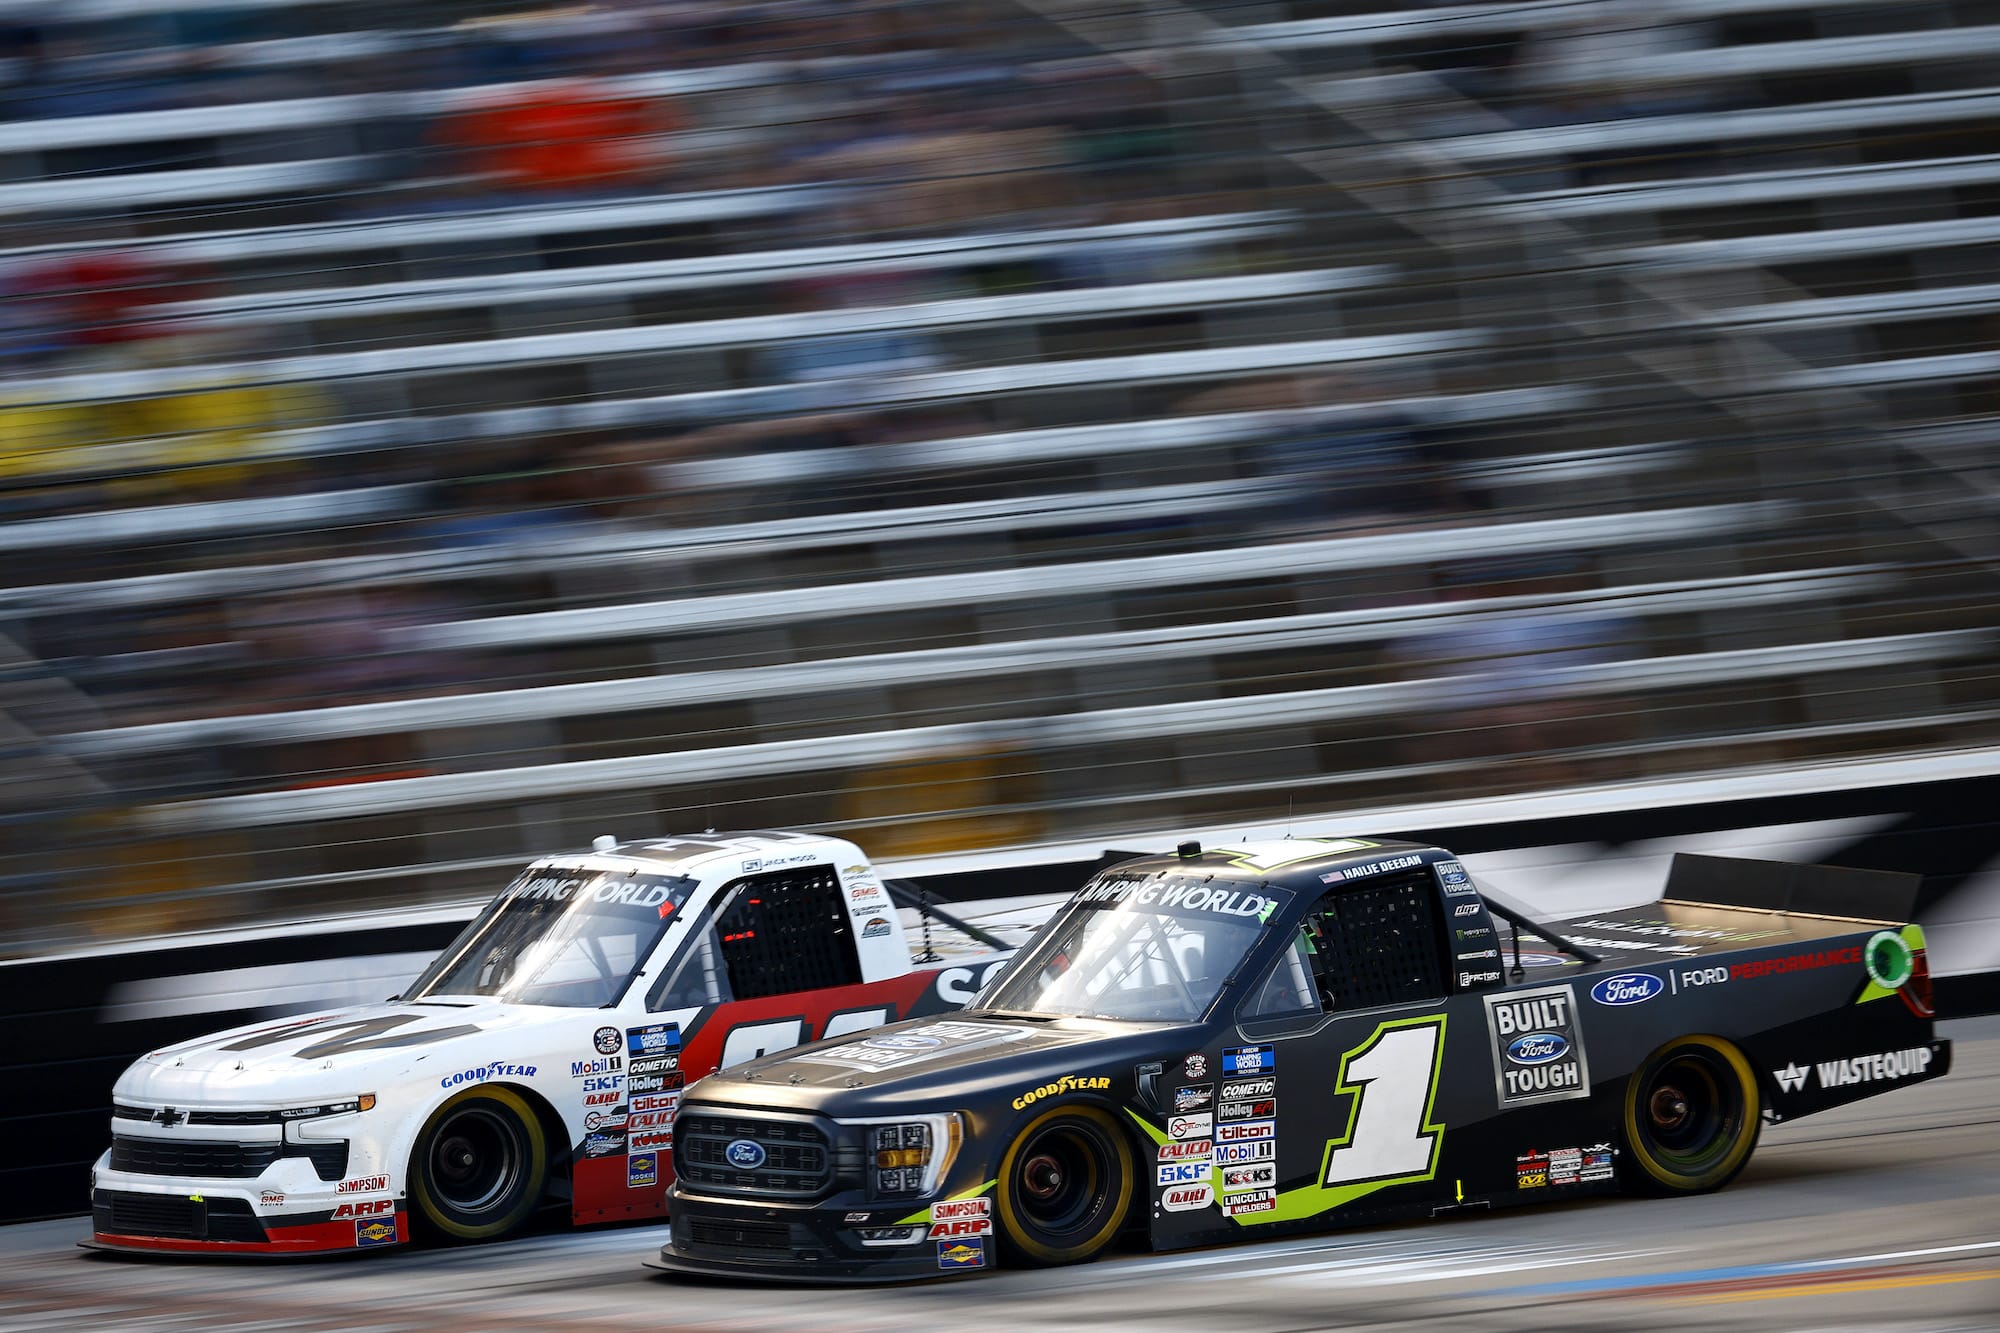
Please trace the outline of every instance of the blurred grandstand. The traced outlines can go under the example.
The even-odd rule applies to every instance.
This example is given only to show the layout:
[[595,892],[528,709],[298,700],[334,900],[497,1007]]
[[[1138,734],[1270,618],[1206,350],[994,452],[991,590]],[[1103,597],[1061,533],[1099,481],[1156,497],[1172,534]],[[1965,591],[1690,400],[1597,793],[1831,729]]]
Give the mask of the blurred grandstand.
[[885,858],[1248,819],[1987,744],[1995,738],[1993,458],[2000,389],[2000,5],[1988,0],[1549,0],[1488,4],[626,0],[536,9],[484,0],[0,0],[0,471],[7,831],[0,936],[7,949],[469,894],[544,849],[707,826],[840,828]]

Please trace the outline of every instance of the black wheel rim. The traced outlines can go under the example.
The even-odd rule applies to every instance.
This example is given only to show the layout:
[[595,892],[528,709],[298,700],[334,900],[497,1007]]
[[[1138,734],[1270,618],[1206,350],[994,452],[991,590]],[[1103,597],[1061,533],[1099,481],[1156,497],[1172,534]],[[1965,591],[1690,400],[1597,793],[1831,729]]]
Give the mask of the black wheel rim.
[[1735,1141],[1743,1119],[1743,1098],[1732,1072],[1718,1059],[1705,1052],[1681,1052],[1655,1070],[1642,1091],[1638,1120],[1657,1158],[1678,1170],[1697,1172],[1727,1154]]
[[467,1106],[456,1111],[437,1127],[425,1164],[434,1199],[443,1207],[461,1215],[476,1216],[504,1207],[523,1175],[526,1148],[520,1129],[507,1114],[482,1106]]
[[1094,1127],[1080,1123],[1052,1125],[1036,1133],[1019,1151],[1012,1191],[1018,1217],[1050,1243],[1060,1245],[1074,1237],[1095,1231],[1108,1200],[1106,1163],[1114,1150]]

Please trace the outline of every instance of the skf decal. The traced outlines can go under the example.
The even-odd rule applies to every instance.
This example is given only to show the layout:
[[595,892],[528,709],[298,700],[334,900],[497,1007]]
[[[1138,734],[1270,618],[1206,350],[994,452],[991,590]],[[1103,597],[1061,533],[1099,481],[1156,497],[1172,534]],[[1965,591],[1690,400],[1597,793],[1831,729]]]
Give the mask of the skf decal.
[[1092,1090],[1104,1090],[1110,1086],[1109,1077],[1064,1076],[1058,1080],[1041,1086],[1013,1099],[1012,1104],[1014,1109],[1021,1110],[1039,1100],[1073,1091]]

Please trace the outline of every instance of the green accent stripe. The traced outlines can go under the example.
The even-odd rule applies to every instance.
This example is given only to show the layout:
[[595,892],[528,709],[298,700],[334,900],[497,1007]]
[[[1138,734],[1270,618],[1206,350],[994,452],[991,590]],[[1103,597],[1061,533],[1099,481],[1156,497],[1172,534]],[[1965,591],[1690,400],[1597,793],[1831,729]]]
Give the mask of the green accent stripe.
[[[952,1202],[961,1201],[982,1196],[997,1185],[997,1177],[949,1196],[940,1202]],[[930,1204],[920,1210],[889,1225],[903,1226],[925,1224],[930,1221]]]

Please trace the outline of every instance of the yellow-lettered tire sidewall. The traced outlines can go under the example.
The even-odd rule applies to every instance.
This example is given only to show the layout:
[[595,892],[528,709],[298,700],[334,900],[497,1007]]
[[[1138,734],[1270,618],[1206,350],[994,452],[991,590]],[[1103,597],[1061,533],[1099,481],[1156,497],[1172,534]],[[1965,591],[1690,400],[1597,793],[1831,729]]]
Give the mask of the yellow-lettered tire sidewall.
[[[1085,1262],[1094,1258],[1115,1239],[1129,1214],[1137,1189],[1137,1167],[1132,1144],[1114,1117],[1100,1107],[1074,1104],[1051,1107],[1035,1116],[1014,1135],[1001,1159],[996,1186],[996,1227],[1010,1258],[1027,1266],[1056,1266]],[[1053,1122],[1067,1117],[1086,1120],[1100,1127],[1117,1160],[1098,1163],[1099,1169],[1114,1174],[1118,1192],[1116,1205],[1109,1209],[1101,1224],[1076,1244],[1053,1248],[1024,1233],[1013,1197],[1013,1178],[1020,1154],[1027,1142]]]
[[[1762,1095],[1755,1073],[1744,1054],[1730,1041],[1709,1034],[1680,1037],[1651,1052],[1628,1080],[1623,1100],[1622,1125],[1627,1160],[1626,1183],[1647,1194],[1696,1194],[1714,1191],[1728,1184],[1747,1164],[1761,1135]],[[1639,1122],[1641,1096],[1653,1073],[1680,1052],[1691,1049],[1706,1052],[1720,1060],[1733,1077],[1744,1110],[1728,1152],[1700,1175],[1690,1176],[1663,1163],[1648,1150]]]
[[[498,1239],[519,1230],[537,1211],[548,1180],[548,1146],[541,1120],[525,1098],[506,1086],[489,1085],[466,1089],[441,1104],[426,1121],[413,1146],[408,1175],[412,1220],[424,1234],[455,1244]],[[520,1124],[528,1146],[527,1184],[516,1203],[503,1215],[483,1225],[467,1225],[445,1214],[432,1195],[426,1179],[425,1162],[433,1136],[447,1118],[470,1101],[483,1099],[498,1104]]]

